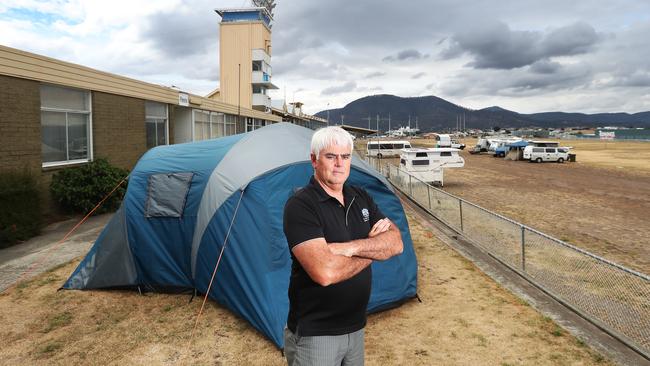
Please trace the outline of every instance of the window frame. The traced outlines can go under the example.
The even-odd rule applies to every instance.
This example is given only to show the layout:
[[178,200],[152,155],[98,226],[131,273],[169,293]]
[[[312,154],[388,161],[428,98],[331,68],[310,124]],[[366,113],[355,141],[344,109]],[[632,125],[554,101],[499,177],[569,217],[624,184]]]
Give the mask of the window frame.
[[[39,111],[41,112],[40,119],[41,137],[40,142],[43,143],[42,126],[43,128],[42,112],[47,112],[64,113],[66,122],[66,157],[69,157],[68,134],[69,136],[68,125],[68,113],[84,114],[88,116],[88,121],[86,129],[87,135],[87,157],[83,159],[79,159],[51,162],[44,162],[41,149],[41,164],[42,168],[58,167],[86,163],[93,161],[93,152],[92,113],[92,93],[90,90],[71,87],[54,84],[45,83],[41,83],[39,87]],[[43,107],[42,98],[40,95],[42,86],[47,86],[65,89],[69,89],[87,93],[87,111],[61,108]]]
[[[191,112],[192,134],[192,142],[204,141],[210,139],[211,131],[211,119],[210,117],[211,111],[197,108],[192,108]],[[207,121],[198,121],[202,124],[207,124],[208,128],[207,129],[207,138],[197,139],[197,130],[196,128],[197,120],[195,117],[197,112],[200,114],[207,115]]]
[[[146,108],[147,103],[156,103],[161,104],[165,106],[165,145],[169,145],[169,105],[166,103],[153,101],[149,100],[145,100],[145,128],[148,118],[156,119],[160,119],[160,116],[153,116],[147,115],[147,106]],[[162,145],[156,145],[152,147],[146,147],[149,149]],[[157,127],[156,130],[156,137],[155,141],[158,141],[157,136]],[[157,125],[157,121],[155,124]]]

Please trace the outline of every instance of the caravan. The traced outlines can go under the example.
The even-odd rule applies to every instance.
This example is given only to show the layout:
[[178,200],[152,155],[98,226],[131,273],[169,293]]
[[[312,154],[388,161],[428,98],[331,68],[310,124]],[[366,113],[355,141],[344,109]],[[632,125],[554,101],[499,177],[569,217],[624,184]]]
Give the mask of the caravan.
[[400,140],[398,141],[369,141],[367,144],[367,156],[375,157],[379,158],[391,156],[399,156],[401,149],[407,148],[411,148],[410,141]]
[[443,186],[444,183],[443,174],[443,168],[459,168],[464,166],[464,160],[459,154],[459,150],[452,148],[411,148],[402,150],[400,157],[400,167],[407,172],[419,179],[425,182],[429,182]]

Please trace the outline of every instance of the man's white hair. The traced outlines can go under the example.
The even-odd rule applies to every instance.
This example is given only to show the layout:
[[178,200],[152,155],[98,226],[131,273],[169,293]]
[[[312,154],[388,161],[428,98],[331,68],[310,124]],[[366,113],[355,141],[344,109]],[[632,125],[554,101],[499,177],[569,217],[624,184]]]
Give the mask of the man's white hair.
[[345,146],[349,146],[351,153],[353,148],[353,138],[349,133],[339,126],[329,126],[317,130],[313,135],[311,141],[311,153],[315,155],[318,160],[320,151],[332,145]]

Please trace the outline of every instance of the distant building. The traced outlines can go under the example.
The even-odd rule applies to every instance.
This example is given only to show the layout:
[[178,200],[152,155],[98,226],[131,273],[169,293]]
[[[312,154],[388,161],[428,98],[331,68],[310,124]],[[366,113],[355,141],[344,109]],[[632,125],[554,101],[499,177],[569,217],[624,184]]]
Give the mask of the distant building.
[[521,137],[540,138],[549,138],[550,134],[548,130],[544,129],[523,129],[519,130],[511,131],[511,135]]

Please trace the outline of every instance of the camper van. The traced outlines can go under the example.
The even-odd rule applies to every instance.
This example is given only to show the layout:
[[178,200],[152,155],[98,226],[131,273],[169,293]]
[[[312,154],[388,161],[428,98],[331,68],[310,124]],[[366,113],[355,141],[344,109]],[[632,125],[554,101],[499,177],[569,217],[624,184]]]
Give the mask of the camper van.
[[377,157],[379,158],[391,156],[399,156],[401,152],[400,150],[406,148],[411,148],[410,141],[401,140],[399,141],[369,141],[367,144],[367,156]]
[[540,163],[544,161],[554,161],[559,163],[563,163],[564,161],[568,160],[569,154],[569,148],[563,147],[541,147],[533,146],[529,145],[524,148],[523,156],[524,160],[528,160],[531,162],[536,162]]
[[459,168],[464,166],[464,160],[459,154],[459,150],[452,148],[409,148],[401,150],[400,159],[400,168],[413,175],[424,182],[430,182],[444,186],[443,172],[443,168]]

